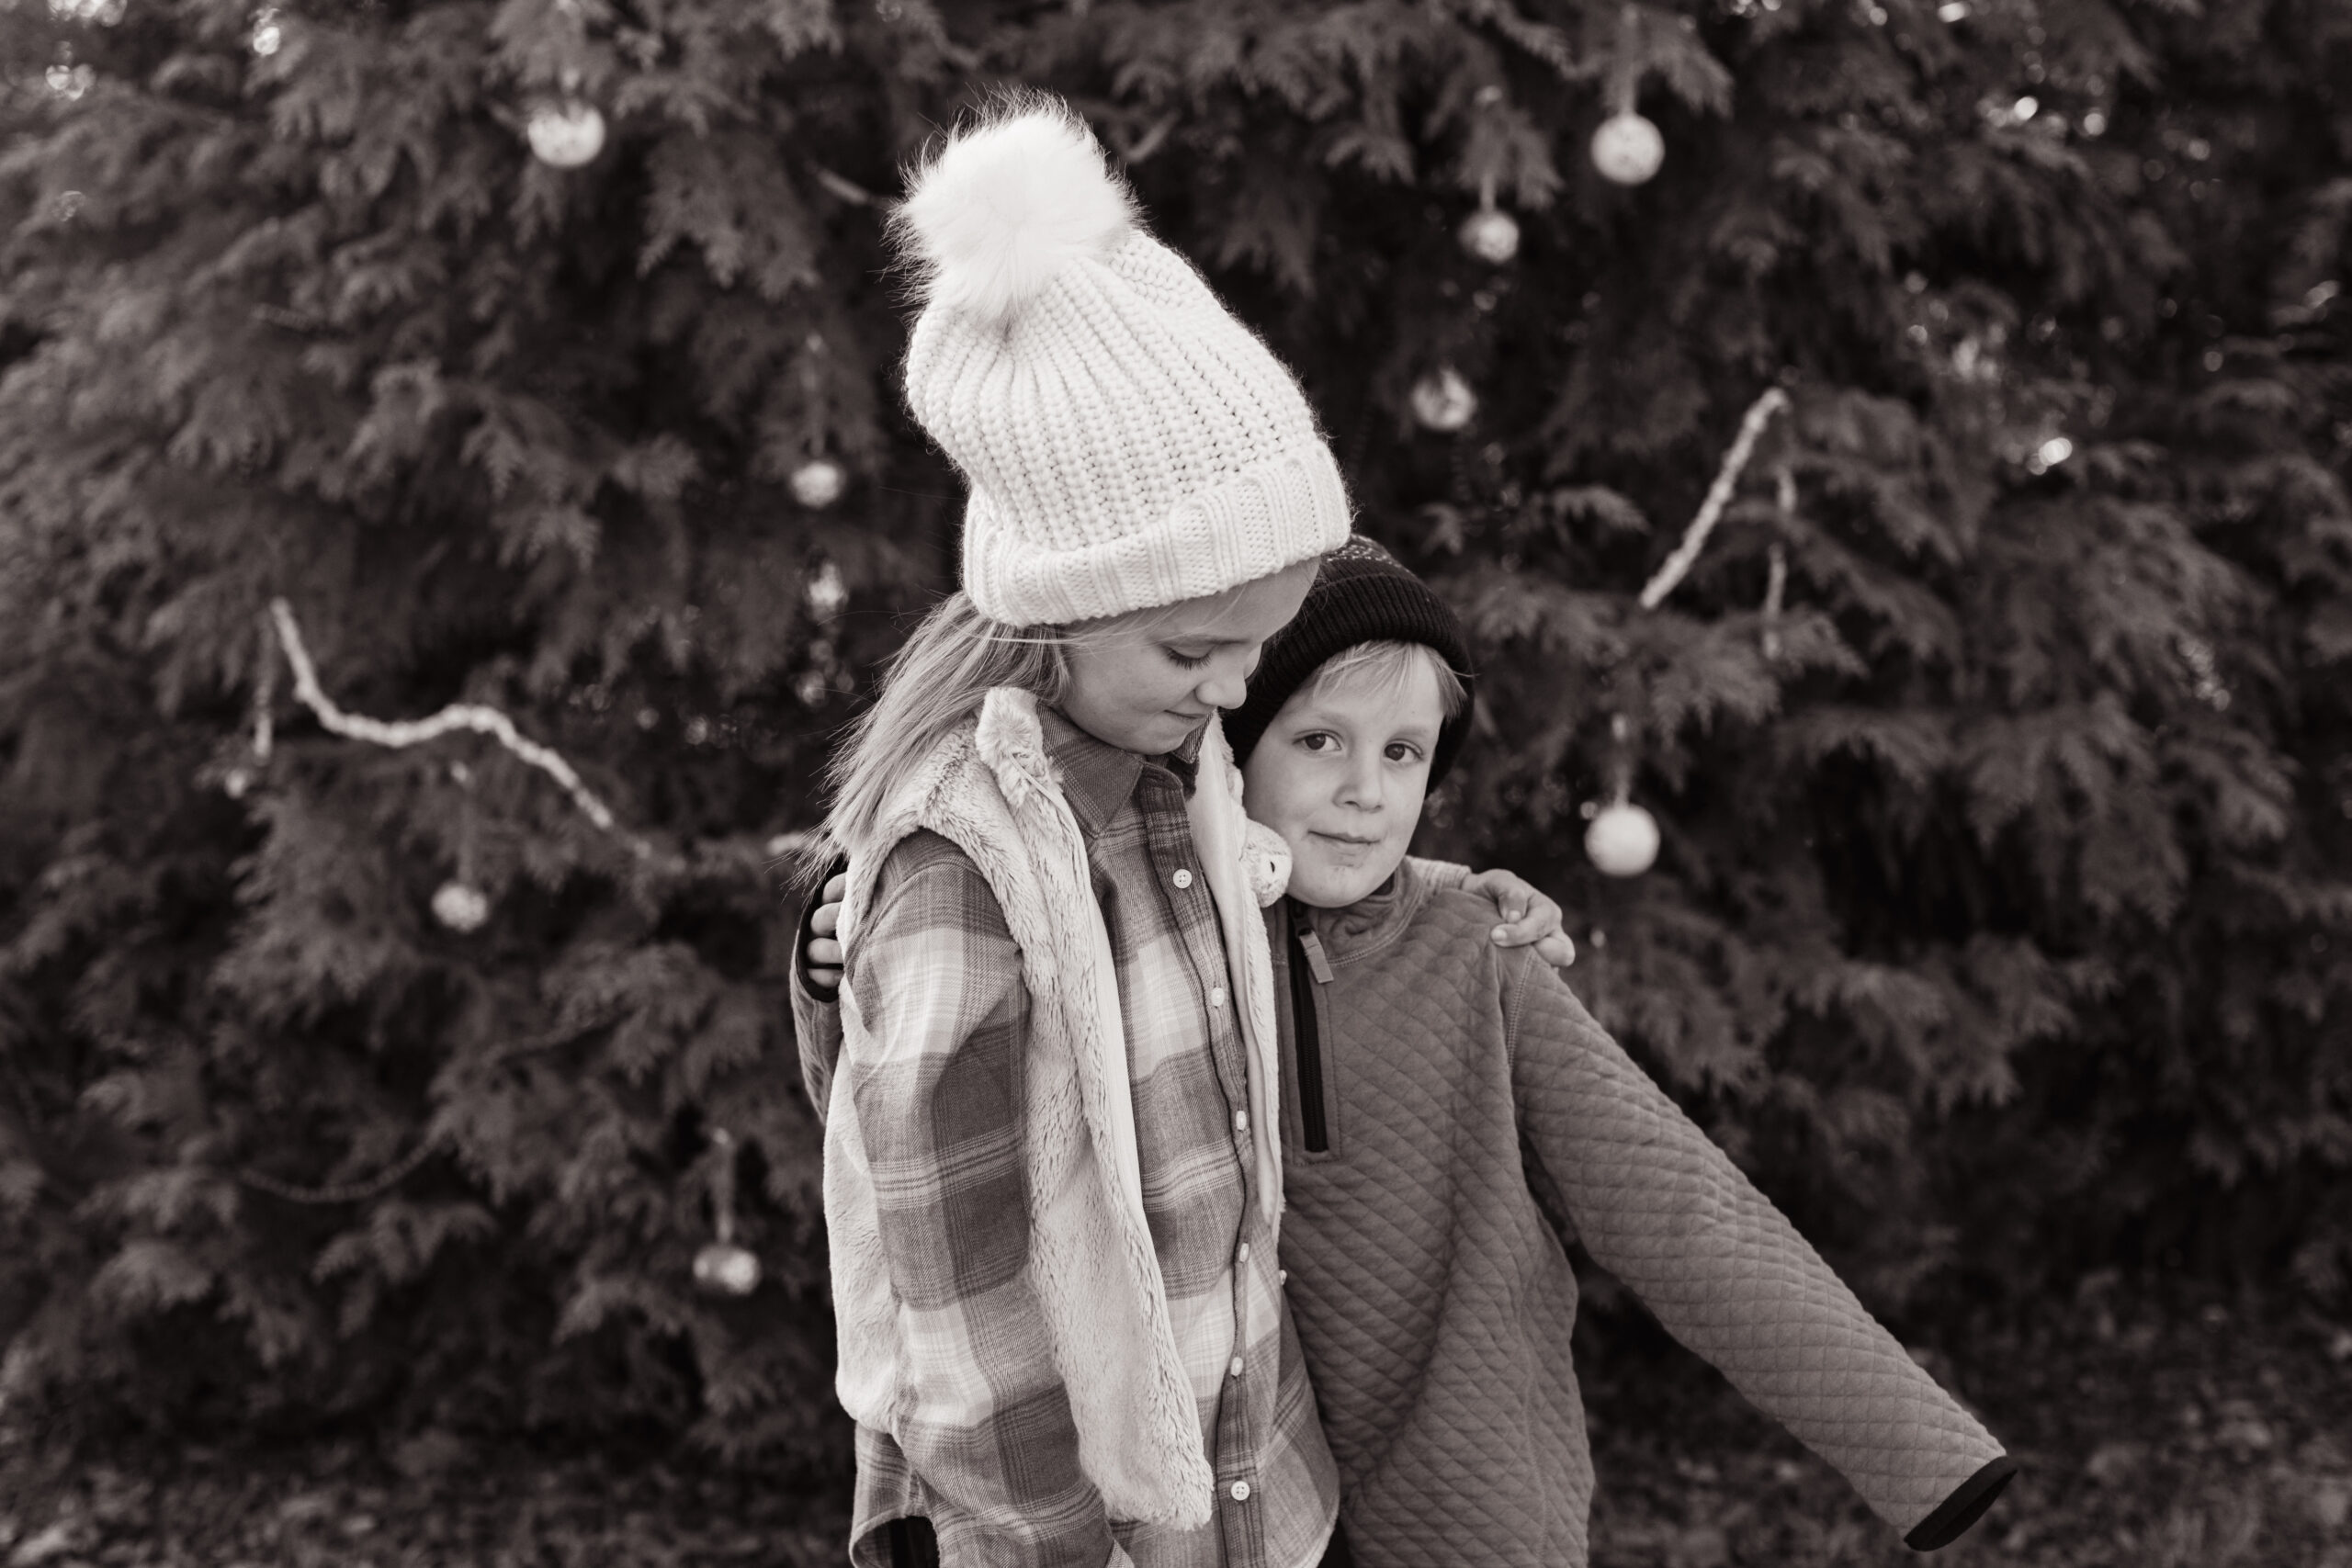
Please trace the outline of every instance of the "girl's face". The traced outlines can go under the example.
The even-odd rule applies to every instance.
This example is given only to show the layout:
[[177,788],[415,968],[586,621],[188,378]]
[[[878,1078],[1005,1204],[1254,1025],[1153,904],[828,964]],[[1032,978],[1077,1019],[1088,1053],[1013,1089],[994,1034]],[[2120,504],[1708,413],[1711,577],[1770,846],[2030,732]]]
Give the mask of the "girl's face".
[[1266,640],[1295,616],[1315,576],[1317,562],[1309,560],[1227,592],[1136,615],[1075,626],[1062,710],[1074,724],[1109,744],[1148,756],[1173,751],[1217,709],[1239,706]]
[[1340,908],[1363,899],[1386,881],[1407,852],[1422,811],[1432,752],[1442,725],[1442,703],[1436,673],[1426,659],[1415,658],[1395,680],[1359,671],[1340,675],[1320,690],[1310,679],[1271,720],[1243,769],[1246,809],[1251,818],[1279,832],[1294,852],[1289,894],[1306,905]]

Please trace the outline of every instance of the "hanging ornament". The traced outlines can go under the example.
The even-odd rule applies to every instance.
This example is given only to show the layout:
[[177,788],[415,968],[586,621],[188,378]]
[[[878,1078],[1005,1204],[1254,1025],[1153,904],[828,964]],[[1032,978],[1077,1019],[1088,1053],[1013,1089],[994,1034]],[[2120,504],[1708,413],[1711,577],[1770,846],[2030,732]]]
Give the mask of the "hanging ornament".
[[1631,877],[1642,874],[1655,863],[1661,843],[1659,828],[1651,812],[1621,798],[1598,811],[1588,829],[1584,841],[1588,855],[1600,871],[1612,877]]
[[481,891],[462,880],[454,879],[442,885],[433,897],[430,906],[435,918],[447,928],[462,934],[478,931],[487,920],[490,910],[489,899]]
[[1448,434],[1460,431],[1469,424],[1477,411],[1478,399],[1464,378],[1453,367],[1442,367],[1422,377],[1410,390],[1410,403],[1415,419],[1427,430]]
[[1490,176],[1480,181],[1480,207],[1460,227],[1457,237],[1464,249],[1476,259],[1496,265],[1507,264],[1517,255],[1521,238],[1519,226],[1514,219],[1496,207],[1494,179]]
[[840,465],[827,458],[818,457],[805,462],[794,469],[789,477],[788,485],[796,502],[804,508],[820,511],[835,503],[846,489],[847,476]]
[[461,761],[451,764],[447,772],[460,791],[456,874],[436,890],[430,906],[437,920],[449,929],[465,935],[480,929],[487,920],[490,911],[489,897],[477,886],[476,855],[477,826],[469,767]]
[[763,1271],[757,1255],[734,1242],[734,1207],[735,1158],[733,1134],[722,1127],[712,1132],[712,1144],[720,1152],[710,1180],[717,1240],[699,1248],[692,1263],[692,1275],[697,1287],[709,1293],[740,1297],[751,1295],[758,1287]]
[[1603,98],[1611,112],[1591,139],[1589,153],[1596,169],[1608,180],[1627,186],[1640,185],[1656,175],[1665,156],[1664,140],[1657,126],[1635,110],[1643,62],[1651,52],[1644,39],[1645,23],[1641,7],[1628,3],[1621,9],[1616,44]]
[[697,1286],[710,1293],[742,1297],[756,1291],[763,1272],[757,1256],[737,1244],[713,1243],[699,1248],[693,1262],[693,1276]]
[[1497,209],[1487,207],[1471,214],[1458,230],[1458,239],[1464,251],[1480,261],[1498,265],[1509,263],[1517,254],[1520,243],[1520,227],[1510,215]]
[[[535,156],[559,170],[583,166],[598,155],[605,141],[605,122],[600,111],[579,96],[579,73],[569,69],[562,73],[560,97],[541,102],[533,108],[525,131]],[[576,6],[566,8],[576,14]]]
[[1590,142],[1590,155],[1597,171],[1615,184],[1631,186],[1646,182],[1657,173],[1666,153],[1662,134],[1653,122],[1629,108],[1611,116],[1598,128]]

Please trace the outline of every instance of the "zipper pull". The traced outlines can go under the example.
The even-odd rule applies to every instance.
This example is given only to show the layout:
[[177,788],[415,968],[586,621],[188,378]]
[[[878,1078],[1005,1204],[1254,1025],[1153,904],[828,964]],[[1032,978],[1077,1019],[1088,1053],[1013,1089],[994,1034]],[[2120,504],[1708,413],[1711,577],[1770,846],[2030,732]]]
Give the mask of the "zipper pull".
[[1317,936],[1302,916],[1298,924],[1298,938],[1311,973],[1316,983],[1327,985],[1332,982],[1333,975],[1325,950]]

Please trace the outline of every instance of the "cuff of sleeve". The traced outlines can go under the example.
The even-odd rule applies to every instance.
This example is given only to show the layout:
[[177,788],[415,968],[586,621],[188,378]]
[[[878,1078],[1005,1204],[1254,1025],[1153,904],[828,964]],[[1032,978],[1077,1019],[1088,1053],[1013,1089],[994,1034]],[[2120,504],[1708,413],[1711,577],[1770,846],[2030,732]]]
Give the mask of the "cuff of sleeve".
[[821,990],[813,984],[808,954],[808,945],[815,934],[810,927],[814,913],[824,903],[824,890],[833,878],[847,874],[848,857],[842,855],[835,858],[816,880],[801,908],[797,926],[792,970],[796,985],[810,998],[830,1002],[831,996],[831,990]]
[[1985,1463],[1904,1538],[1905,1544],[1917,1551],[1932,1551],[1951,1543],[1980,1518],[2020,1469],[2017,1461],[2006,1453]]

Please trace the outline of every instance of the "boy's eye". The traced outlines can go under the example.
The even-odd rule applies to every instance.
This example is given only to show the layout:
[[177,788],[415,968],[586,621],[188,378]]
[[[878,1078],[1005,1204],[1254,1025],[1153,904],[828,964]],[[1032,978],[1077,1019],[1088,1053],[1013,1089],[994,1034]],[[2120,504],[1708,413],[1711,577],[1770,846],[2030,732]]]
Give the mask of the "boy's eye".
[[1296,744],[1312,753],[1327,752],[1336,746],[1336,738],[1326,732],[1308,732],[1296,738]]
[[1415,761],[1421,756],[1420,748],[1410,742],[1397,741],[1391,744],[1385,749],[1389,761],[1401,762]]

